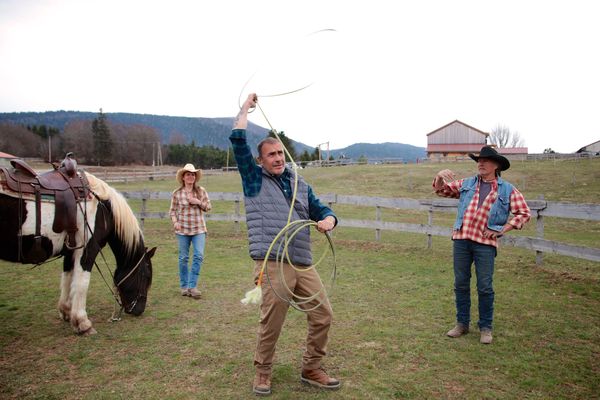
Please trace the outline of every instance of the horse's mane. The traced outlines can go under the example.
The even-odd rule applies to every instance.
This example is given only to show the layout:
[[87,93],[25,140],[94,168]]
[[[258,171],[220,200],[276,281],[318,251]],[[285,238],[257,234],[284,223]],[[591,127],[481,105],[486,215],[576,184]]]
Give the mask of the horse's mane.
[[100,179],[89,173],[85,172],[91,189],[101,200],[106,200],[110,201],[113,216],[117,235],[124,243],[126,248],[133,250],[142,236],[142,232],[137,219],[133,213],[126,200],[119,192]]

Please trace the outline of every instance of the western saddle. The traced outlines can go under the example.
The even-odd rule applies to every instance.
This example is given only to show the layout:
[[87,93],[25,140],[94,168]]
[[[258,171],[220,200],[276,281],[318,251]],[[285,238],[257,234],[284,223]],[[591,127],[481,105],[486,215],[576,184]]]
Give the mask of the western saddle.
[[68,235],[66,245],[70,249],[74,249],[76,245],[75,234],[78,230],[77,223],[77,209],[79,201],[86,200],[90,192],[89,185],[85,173],[77,171],[77,162],[69,151],[60,165],[52,164],[54,169],[42,174],[35,172],[25,161],[18,159],[11,160],[12,168],[4,167],[0,168],[4,175],[3,186],[9,190],[19,195],[21,199],[25,196],[35,198],[36,212],[36,227],[35,238],[38,245],[41,241],[41,205],[42,197],[55,203],[55,212],[52,230],[57,233],[66,231]]

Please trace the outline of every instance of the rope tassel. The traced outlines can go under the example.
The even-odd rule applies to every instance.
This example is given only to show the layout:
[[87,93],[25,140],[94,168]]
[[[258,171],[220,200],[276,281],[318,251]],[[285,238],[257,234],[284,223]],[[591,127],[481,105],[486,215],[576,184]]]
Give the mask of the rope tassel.
[[245,305],[250,304],[255,304],[260,305],[262,302],[262,289],[260,285],[257,285],[255,288],[247,292],[246,292],[245,296],[242,300],[241,298],[241,303]]

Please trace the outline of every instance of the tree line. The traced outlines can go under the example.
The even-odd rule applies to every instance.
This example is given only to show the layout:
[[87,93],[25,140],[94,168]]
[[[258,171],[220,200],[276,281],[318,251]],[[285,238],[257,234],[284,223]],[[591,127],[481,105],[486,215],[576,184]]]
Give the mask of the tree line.
[[[170,145],[161,144],[160,133],[154,128],[141,124],[127,125],[110,122],[101,109],[94,120],[81,120],[68,122],[62,132],[57,128],[44,125],[17,125],[10,123],[0,123],[0,150],[18,157],[40,158],[50,162],[59,162],[67,152],[72,152],[80,164],[105,166],[118,165],[157,165],[159,161],[172,165],[180,165],[191,163],[200,168],[206,169],[237,165],[231,149],[223,150],[213,146],[198,146],[194,143],[185,144],[182,136],[174,132]],[[312,153],[305,151],[298,156],[291,140],[282,132],[278,132],[278,136],[295,161],[304,163],[323,158],[317,146]],[[269,131],[268,136],[275,137],[275,132]]]
[[[43,125],[18,125],[10,123],[0,123],[0,150],[21,158],[40,158],[50,162],[59,162],[67,152],[72,152],[80,164],[109,166],[114,165],[156,165],[160,159],[167,164],[179,165],[190,162],[202,168],[220,168],[228,163],[227,158],[229,152],[210,146],[197,147],[193,142],[188,145],[177,142],[167,145],[161,144],[160,133],[154,128],[141,124],[127,125],[114,123],[108,120],[101,109],[96,118],[92,120],[80,120],[67,123],[62,132],[56,128]],[[229,157],[229,165],[236,165],[232,153]]]
[[80,120],[67,123],[62,131],[54,127],[49,127],[45,125],[18,125],[10,123],[0,123],[0,149],[5,152],[21,158],[40,158],[50,162],[56,162],[62,160],[67,152],[72,152],[80,164],[97,165],[121,165],[136,164],[147,165],[152,163],[160,146],[160,135],[155,129],[147,126],[114,124],[107,120],[101,109],[97,117],[92,120]]
[[[319,147],[315,147],[315,148],[311,154],[307,149],[299,155],[296,152],[293,144],[290,139],[285,135],[284,131],[280,132],[277,132],[277,135],[283,144],[290,154],[293,160],[300,163],[305,163],[325,158],[321,153]],[[276,137],[276,136],[272,129],[268,132],[268,136],[272,137]],[[330,160],[334,160],[333,156],[330,156]],[[286,154],[286,160],[288,157]]]
[[167,163],[173,165],[182,165],[188,163],[192,163],[197,168],[206,169],[221,168],[227,165],[232,166],[236,165],[235,159],[231,151],[225,151],[213,146],[207,146],[197,147],[193,141],[190,145],[180,144],[171,144],[166,147],[167,156],[166,159]]

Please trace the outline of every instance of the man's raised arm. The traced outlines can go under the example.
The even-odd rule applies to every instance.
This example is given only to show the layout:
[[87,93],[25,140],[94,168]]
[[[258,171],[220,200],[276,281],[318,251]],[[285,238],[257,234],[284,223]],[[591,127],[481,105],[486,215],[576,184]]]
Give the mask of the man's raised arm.
[[257,96],[255,93],[251,93],[243,104],[239,112],[234,121],[232,130],[239,129],[246,129],[248,124],[248,114],[249,110],[256,107],[257,100]]

